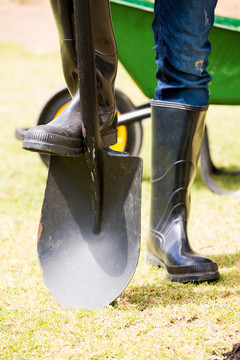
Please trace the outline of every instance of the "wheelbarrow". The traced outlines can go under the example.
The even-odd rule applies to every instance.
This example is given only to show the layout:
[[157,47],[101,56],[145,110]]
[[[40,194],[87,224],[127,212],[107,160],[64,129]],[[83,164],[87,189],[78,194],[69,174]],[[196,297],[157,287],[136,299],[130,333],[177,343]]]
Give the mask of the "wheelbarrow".
[[[119,60],[146,97],[153,98],[156,85],[155,72],[156,66],[154,58],[155,54],[153,50],[153,37],[151,26],[153,15],[153,3],[142,0],[111,0],[111,9],[114,28],[119,54]],[[216,16],[214,26],[210,34],[212,49],[208,70],[213,79],[209,86],[210,90],[210,104],[219,105],[240,105],[240,83],[239,79],[240,69],[240,20]],[[122,91],[116,89],[116,100],[119,112],[118,143],[112,148],[115,150],[128,152],[132,155],[137,156],[141,148],[143,132],[141,121],[150,117],[150,107],[149,103],[136,107]],[[233,171],[217,167],[212,160],[210,142],[207,125],[201,151],[201,172],[203,180],[209,189],[218,194],[231,194],[240,195],[240,190],[232,191],[221,188],[214,180],[220,173],[235,176],[240,174],[240,169]],[[59,114],[70,100],[70,96],[66,88],[61,88],[52,94],[43,106],[36,124],[46,124]],[[16,138],[23,139],[25,129],[17,129]],[[47,166],[48,156],[41,155],[42,159]]]

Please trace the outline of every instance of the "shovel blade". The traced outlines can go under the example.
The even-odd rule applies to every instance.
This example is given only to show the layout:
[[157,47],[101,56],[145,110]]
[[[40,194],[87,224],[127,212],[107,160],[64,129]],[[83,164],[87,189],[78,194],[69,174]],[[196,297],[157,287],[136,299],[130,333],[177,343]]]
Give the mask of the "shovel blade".
[[42,210],[42,216],[39,228],[38,249],[40,263],[45,284],[58,303],[65,308],[76,308],[80,307],[94,309],[106,306],[116,299],[126,287],[134,274],[138,262],[140,249],[140,229],[142,160],[136,157],[112,156],[104,156],[103,167],[103,196],[101,230],[98,234],[94,234],[94,209],[93,186],[85,158],[82,156],[77,158],[57,157],[51,157],[50,161],[48,178]]

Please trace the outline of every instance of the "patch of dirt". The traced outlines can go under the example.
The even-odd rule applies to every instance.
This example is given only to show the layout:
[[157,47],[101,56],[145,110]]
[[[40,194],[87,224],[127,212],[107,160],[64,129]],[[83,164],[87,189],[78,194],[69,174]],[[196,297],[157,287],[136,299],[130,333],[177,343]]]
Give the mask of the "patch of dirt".
[[238,0],[218,0],[218,2],[215,13],[218,15],[229,17],[236,18],[240,19],[240,1]]
[[59,43],[57,31],[50,5],[49,0],[25,0],[22,4],[20,1],[0,0],[0,42],[10,42],[25,45],[38,52],[53,51],[59,51]]
[[[49,0],[0,0],[0,42],[12,42],[26,45],[37,51],[59,51],[59,42],[56,27],[50,5]],[[231,17],[240,18],[240,0],[219,0],[217,5],[216,14],[219,15]]]
[[223,354],[223,360],[240,360],[240,343],[236,343],[238,344],[233,345],[233,347],[231,351]]

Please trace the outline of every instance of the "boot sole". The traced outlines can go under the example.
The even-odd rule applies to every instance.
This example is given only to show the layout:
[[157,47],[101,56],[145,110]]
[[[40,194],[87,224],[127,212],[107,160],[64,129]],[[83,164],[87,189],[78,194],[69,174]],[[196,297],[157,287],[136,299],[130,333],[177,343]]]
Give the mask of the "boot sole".
[[37,152],[43,154],[50,155],[71,156],[80,156],[83,152],[83,147],[75,148],[57,145],[55,144],[46,143],[42,142],[28,140],[24,140],[22,145],[23,149],[25,149],[33,152]]
[[[25,138],[22,144],[23,149],[47,155],[52,155],[69,156],[73,157],[80,156],[83,152],[83,146],[75,147],[77,146],[71,146],[77,144],[77,140],[75,139],[64,138],[64,137],[57,135],[52,135],[46,134],[36,133],[33,139],[29,138]],[[111,146],[117,142],[117,137],[116,132],[110,132],[112,133],[107,133],[103,135],[103,139],[107,146]],[[63,142],[64,145],[60,145],[57,143],[59,140]],[[65,145],[64,142],[67,144],[69,142],[73,144],[70,146]]]
[[[185,267],[187,271],[188,272],[181,273],[177,273],[180,269],[182,267],[178,266],[171,266],[167,265],[154,255],[148,253],[146,258],[146,262],[150,265],[154,267],[163,267],[166,272],[167,279],[168,279],[173,282],[178,282],[183,283],[194,282],[215,281],[219,279],[220,277],[218,270],[214,269],[203,272],[204,271],[196,271],[196,267],[191,266],[187,267]],[[212,263],[212,267],[218,266],[214,263]]]

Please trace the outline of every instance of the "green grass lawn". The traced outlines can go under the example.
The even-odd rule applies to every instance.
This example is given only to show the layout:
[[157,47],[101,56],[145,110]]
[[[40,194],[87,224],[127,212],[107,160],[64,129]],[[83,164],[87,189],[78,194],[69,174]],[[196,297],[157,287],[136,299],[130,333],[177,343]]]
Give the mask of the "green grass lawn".
[[[219,196],[211,193],[202,181],[199,170],[193,187],[191,216],[189,229],[192,246],[203,255],[209,256],[219,264],[221,279],[217,283],[196,285],[172,283],[166,280],[163,270],[150,268],[145,263],[145,247],[148,231],[150,192],[150,120],[144,121],[144,140],[141,155],[144,161],[142,213],[142,249],[139,264],[133,280],[113,305],[97,311],[89,310],[66,310],[59,307],[44,285],[38,262],[36,243],[38,226],[47,172],[38,155],[22,150],[20,141],[14,138],[15,128],[33,125],[40,109],[48,95],[57,87],[64,83],[58,54],[37,54],[17,45],[1,44],[0,81],[1,146],[0,153],[0,359],[6,360],[31,359],[174,359],[181,360],[222,359],[221,354],[232,349],[232,345],[240,341],[240,198],[233,196]],[[233,168],[240,166],[239,156],[240,108],[219,106],[210,108],[208,120],[211,138],[211,147],[216,165]],[[136,105],[147,101],[120,66],[117,82],[117,86],[128,95]],[[222,186],[240,187],[239,178],[220,177]]]

